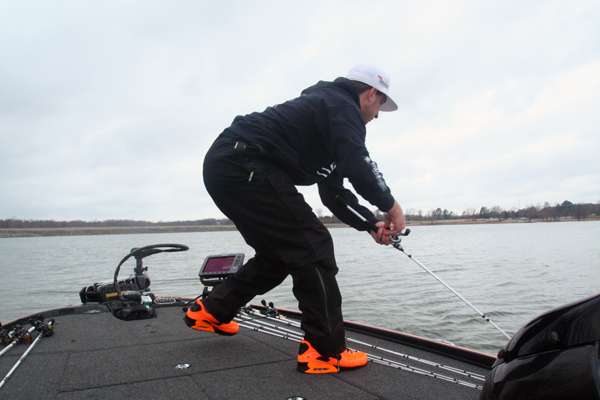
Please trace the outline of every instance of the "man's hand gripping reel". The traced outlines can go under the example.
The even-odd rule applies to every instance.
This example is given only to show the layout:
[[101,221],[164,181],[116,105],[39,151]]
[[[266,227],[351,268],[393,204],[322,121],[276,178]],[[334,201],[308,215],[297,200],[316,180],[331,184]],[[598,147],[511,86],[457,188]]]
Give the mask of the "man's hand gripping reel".
[[[365,217],[352,207],[345,202],[342,197],[338,195],[336,199],[339,203],[343,205],[353,214],[359,219],[367,226],[367,231],[375,233],[378,231],[378,227],[368,221]],[[410,234],[411,230],[407,228],[403,231],[391,237],[391,243],[393,247],[399,250],[405,252],[401,245],[401,236],[407,236]]]
[[402,237],[408,236],[410,234],[411,230],[408,228],[402,232],[398,233],[398,234],[391,237],[391,243],[393,247],[399,250],[404,252],[404,250],[401,244]]

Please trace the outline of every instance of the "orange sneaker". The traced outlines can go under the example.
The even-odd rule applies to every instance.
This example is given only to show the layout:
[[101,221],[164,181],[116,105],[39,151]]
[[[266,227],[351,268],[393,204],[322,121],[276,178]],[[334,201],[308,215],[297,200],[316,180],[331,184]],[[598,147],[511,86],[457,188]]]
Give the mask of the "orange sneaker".
[[349,349],[345,349],[339,356],[338,360],[340,369],[350,369],[357,368],[365,366],[368,362],[368,358],[366,353]]
[[329,363],[330,358],[321,356],[307,340],[301,340],[297,360],[297,370],[307,374],[332,374],[340,372],[337,363]]
[[[299,353],[297,357],[298,364],[297,369],[302,372],[307,373],[336,373],[340,370],[358,368],[367,365],[368,362],[367,353],[346,349],[336,357],[323,357],[318,352],[307,340],[303,340],[300,344]],[[328,369],[327,365],[331,366]]]
[[200,299],[196,299],[193,305],[187,309],[184,318],[185,322],[190,328],[201,331],[213,332],[218,334],[231,336],[236,334],[240,328],[237,322],[233,321],[226,323],[219,322],[213,315],[208,312]]

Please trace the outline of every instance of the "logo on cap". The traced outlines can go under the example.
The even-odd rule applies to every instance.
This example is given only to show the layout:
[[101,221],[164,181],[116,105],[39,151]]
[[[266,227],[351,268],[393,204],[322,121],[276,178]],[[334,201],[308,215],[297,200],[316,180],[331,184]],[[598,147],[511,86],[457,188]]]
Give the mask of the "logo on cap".
[[377,76],[380,82],[385,88],[389,89],[389,85],[388,84],[381,75],[377,74]]

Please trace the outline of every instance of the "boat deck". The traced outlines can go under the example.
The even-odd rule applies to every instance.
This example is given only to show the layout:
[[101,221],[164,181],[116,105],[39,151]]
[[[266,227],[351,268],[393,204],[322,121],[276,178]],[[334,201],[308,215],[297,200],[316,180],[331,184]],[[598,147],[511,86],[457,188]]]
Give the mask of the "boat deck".
[[[59,311],[55,318],[55,335],[41,339],[0,392],[1,399],[58,399],[62,400],[122,398],[137,399],[195,399],[287,399],[295,396],[309,400],[326,399],[478,399],[480,390],[464,384],[484,385],[481,380],[442,368],[349,343],[349,346],[437,374],[433,376],[384,365],[371,362],[367,367],[334,375],[313,376],[296,372],[297,343],[244,328],[236,336],[228,337],[193,331],[183,323],[181,307],[160,307],[157,318],[127,322],[116,319],[101,306],[83,306]],[[444,346],[433,350],[372,331],[362,329],[357,325],[348,327],[347,336],[426,360],[483,375],[488,374],[492,358],[455,349],[460,359],[463,353],[475,360],[459,361],[444,355]],[[19,344],[0,358],[0,378],[4,377],[27,347]],[[299,330],[286,325],[280,325],[286,329]]]

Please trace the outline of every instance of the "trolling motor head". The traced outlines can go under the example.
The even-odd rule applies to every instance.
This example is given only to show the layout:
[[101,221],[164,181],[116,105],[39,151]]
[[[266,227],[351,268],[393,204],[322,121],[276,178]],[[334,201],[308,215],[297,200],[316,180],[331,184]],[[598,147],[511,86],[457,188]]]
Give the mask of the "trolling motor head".
[[486,380],[480,400],[507,400],[511,399],[548,400],[568,399],[589,400],[600,398],[600,294],[556,309],[536,318],[520,329],[499,353],[498,358]]

